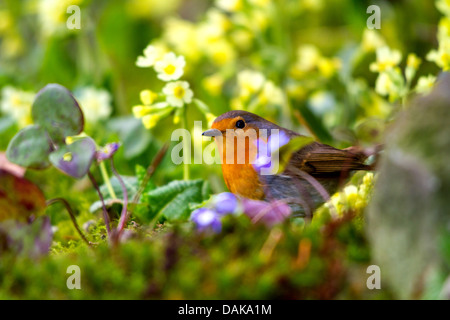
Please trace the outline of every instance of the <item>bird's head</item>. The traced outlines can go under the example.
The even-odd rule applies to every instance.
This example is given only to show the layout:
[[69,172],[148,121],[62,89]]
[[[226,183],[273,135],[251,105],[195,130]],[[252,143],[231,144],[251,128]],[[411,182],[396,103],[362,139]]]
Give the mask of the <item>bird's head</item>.
[[246,132],[250,129],[254,129],[257,135],[260,129],[267,129],[270,136],[270,129],[282,129],[282,128],[271,122],[250,112],[239,110],[234,110],[225,113],[216,118],[212,125],[210,130],[203,132],[203,136],[209,136],[216,137],[222,135],[224,137],[228,130],[235,130],[240,129]]
[[[234,110],[223,114],[216,118],[209,130],[203,132],[203,136],[209,136],[214,137],[217,143],[219,151],[222,155],[224,163],[230,163],[230,159],[232,159],[231,163],[252,163],[257,155],[257,140],[261,139],[267,142],[268,137],[271,135],[271,129],[285,130],[283,128],[252,113],[240,110]],[[241,154],[242,150],[246,151]],[[264,132],[260,130],[265,129]]]

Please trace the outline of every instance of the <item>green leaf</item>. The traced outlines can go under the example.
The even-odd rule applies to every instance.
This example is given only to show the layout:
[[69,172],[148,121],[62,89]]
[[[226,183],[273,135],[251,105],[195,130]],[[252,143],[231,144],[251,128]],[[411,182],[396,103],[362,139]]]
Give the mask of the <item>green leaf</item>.
[[15,220],[27,221],[31,215],[37,215],[43,212],[46,206],[45,201],[45,197],[39,188],[31,182],[23,178],[14,175],[4,170],[0,169],[0,221],[12,219]]
[[[118,180],[114,175],[110,180],[111,185],[118,199],[112,199],[108,190],[108,187],[104,184],[100,186],[100,191],[104,198],[105,202],[105,206],[108,208],[112,207],[118,201],[116,200],[122,201],[123,197],[124,197],[123,192],[121,185]],[[130,176],[126,176],[120,175],[123,181],[128,194],[128,200],[131,201],[138,188],[138,181],[136,177]],[[94,212],[102,208],[102,204],[100,200],[99,200],[91,204],[89,211]]]
[[35,169],[43,169],[49,166],[48,156],[52,149],[50,141],[45,129],[37,125],[29,126],[19,131],[11,140],[6,151],[6,155],[9,161],[24,167]]
[[[128,194],[128,198],[131,199],[136,192],[138,188],[138,182],[136,177],[130,176],[125,176],[121,175],[121,177],[125,185]],[[116,194],[117,198],[122,199],[123,199],[123,191],[121,185],[118,180],[115,176],[114,176],[110,178],[110,182],[115,194]],[[107,187],[104,183],[101,187],[100,185],[100,190],[105,199],[111,198],[108,191]]]
[[206,115],[206,114],[210,113],[210,110],[208,106],[202,101],[198,99],[193,99],[194,102],[198,108],[202,113]]
[[147,148],[151,141],[151,135],[149,131],[145,129],[140,120],[133,117],[122,117],[116,118],[108,122],[108,127],[110,130],[118,132],[120,138],[122,142],[124,149],[124,155],[126,159],[130,159],[139,155]]
[[15,120],[11,117],[0,117],[0,133],[2,133],[11,127],[15,124]]
[[301,115],[308,124],[310,128],[315,134],[322,143],[329,143],[333,140],[331,135],[327,128],[324,125],[321,119],[312,112],[308,106],[304,105],[303,106],[299,106],[299,111]]
[[190,204],[201,203],[205,198],[209,196],[209,192],[204,192],[205,184],[208,184],[203,180],[175,180],[166,185],[153,190],[144,195],[143,196],[142,202],[149,203],[154,214],[171,221],[187,219],[190,213]]
[[32,107],[32,117],[34,122],[40,125],[47,131],[51,139],[56,143],[63,143],[65,138],[65,137],[80,134],[83,130],[84,124],[84,120],[82,112],[77,102],[71,93],[64,87],[58,84],[49,84],[40,91],[38,93]]
[[50,162],[57,168],[63,172],[75,178],[80,178],[87,174],[95,156],[96,148],[95,142],[90,137],[78,140],[69,145],[64,145],[49,155]]
[[311,137],[302,136],[298,136],[293,138],[288,142],[288,143],[280,148],[279,153],[279,168],[277,174],[278,174],[284,171],[290,160],[293,153],[313,142],[315,140]]
[[[136,169],[137,185],[140,186],[144,179],[147,173],[147,169],[142,166],[138,165],[136,165]],[[156,187],[152,181],[150,180],[149,180],[143,191],[143,194],[147,193],[152,190],[156,188]]]

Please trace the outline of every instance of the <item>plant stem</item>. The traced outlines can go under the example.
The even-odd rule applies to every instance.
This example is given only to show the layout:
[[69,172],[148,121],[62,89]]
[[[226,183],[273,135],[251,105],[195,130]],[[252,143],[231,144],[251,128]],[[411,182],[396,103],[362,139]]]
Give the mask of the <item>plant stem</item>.
[[146,174],[141,183],[131,202],[129,212],[131,216],[132,214],[134,209],[138,203],[141,196],[145,188],[156,169],[158,167],[162,160],[168,149],[168,143],[165,143],[161,149],[160,149],[155,157],[152,162],[147,169]]
[[[190,156],[190,151],[191,153],[190,146],[190,141],[187,140],[188,137],[183,137],[183,156],[184,172],[183,179],[185,180],[189,180],[190,178],[189,168]],[[184,129],[188,130],[187,117],[187,106],[185,105],[184,107],[182,119],[182,125]]]
[[121,215],[117,229],[117,235],[116,233],[117,239],[115,240],[119,240],[121,234],[128,219],[128,214],[127,210],[128,204],[128,193],[125,184],[123,180],[115,168],[113,158],[112,156],[110,160],[111,162],[111,169],[114,174],[118,180],[122,188],[123,196],[123,203]]
[[63,204],[69,214],[70,217],[77,231],[82,239],[86,244],[90,246],[92,243],[89,241],[87,239],[79,227],[74,214],[70,205],[64,198],[53,198],[55,199],[51,199],[46,202],[46,206],[49,206],[55,203],[60,202]]
[[102,203],[103,212],[103,216],[105,223],[106,228],[108,236],[109,237],[111,233],[110,227],[110,223],[108,213],[105,206],[104,199],[99,188],[97,183],[91,172],[88,172],[88,175],[91,181],[91,182],[96,190]]
[[104,162],[102,160],[99,165],[102,176],[104,182],[107,187],[109,193],[112,199],[117,199],[117,197],[111,184]]

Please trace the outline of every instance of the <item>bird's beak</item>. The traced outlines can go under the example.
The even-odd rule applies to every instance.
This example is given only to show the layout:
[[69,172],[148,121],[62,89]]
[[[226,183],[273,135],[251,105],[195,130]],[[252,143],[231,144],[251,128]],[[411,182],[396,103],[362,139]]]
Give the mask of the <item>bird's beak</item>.
[[222,132],[220,130],[216,129],[210,129],[202,133],[203,136],[207,136],[214,137],[222,135]]

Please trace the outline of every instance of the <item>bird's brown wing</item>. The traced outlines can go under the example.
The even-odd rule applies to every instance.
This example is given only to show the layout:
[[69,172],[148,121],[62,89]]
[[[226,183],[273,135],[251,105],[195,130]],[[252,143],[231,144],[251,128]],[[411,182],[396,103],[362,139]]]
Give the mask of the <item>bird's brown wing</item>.
[[363,152],[354,147],[342,150],[316,142],[315,142],[294,153],[291,158],[289,164],[312,175],[319,175],[337,173],[344,171],[359,170],[370,170],[370,166],[363,164],[367,157]]

